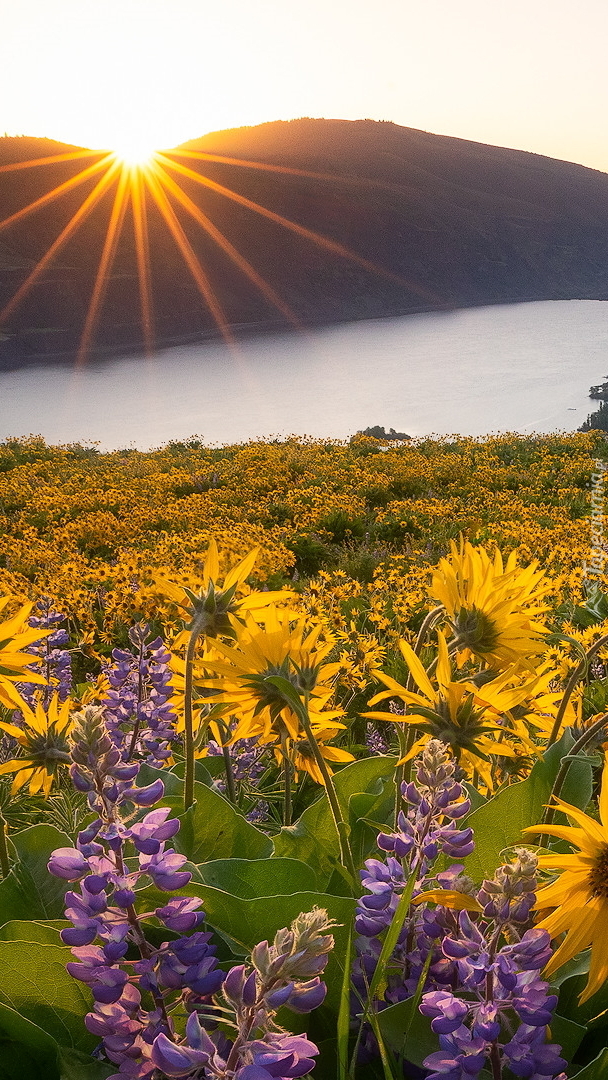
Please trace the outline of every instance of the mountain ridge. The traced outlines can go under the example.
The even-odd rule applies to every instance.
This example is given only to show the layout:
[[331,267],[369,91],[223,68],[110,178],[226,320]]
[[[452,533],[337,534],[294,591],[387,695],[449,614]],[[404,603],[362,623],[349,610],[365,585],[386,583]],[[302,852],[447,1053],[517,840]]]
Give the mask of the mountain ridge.
[[[211,189],[175,173],[183,190],[291,309],[298,323],[309,325],[496,303],[556,299],[605,299],[608,295],[608,174],[573,163],[377,121],[345,121],[302,118],[207,134],[176,149],[237,159],[240,163],[190,158],[187,167],[211,180]],[[58,353],[76,352],[104,238],[112,197],[106,196],[2,329],[0,366],[11,366]],[[150,244],[157,345],[202,338],[217,329],[157,210],[149,206]],[[4,306],[95,184],[95,179],[0,231],[0,309]],[[228,323],[263,328],[289,323],[202,230],[177,206],[176,215],[191,246],[217,292]],[[136,255],[129,221],[121,234],[94,345],[96,351],[141,349]],[[70,161],[0,174],[0,221],[78,172],[82,164]],[[0,165],[30,159],[72,151],[74,146],[17,136],[0,140]],[[247,200],[295,223],[291,231],[248,208]],[[306,229],[327,237],[334,250],[310,242]],[[218,193],[217,186],[233,189],[238,203]],[[354,253],[354,260],[336,253],[336,245]]]

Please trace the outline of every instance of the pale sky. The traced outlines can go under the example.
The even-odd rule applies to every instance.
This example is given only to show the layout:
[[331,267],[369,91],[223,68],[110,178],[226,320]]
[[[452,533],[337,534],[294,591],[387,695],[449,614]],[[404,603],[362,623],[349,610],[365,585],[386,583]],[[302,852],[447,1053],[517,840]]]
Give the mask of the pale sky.
[[275,0],[43,0],[0,0],[2,50],[0,68],[0,133],[44,136],[89,147],[128,149],[131,142],[164,149],[214,130],[304,116],[351,119],[369,118],[558,157],[608,171],[608,0]]

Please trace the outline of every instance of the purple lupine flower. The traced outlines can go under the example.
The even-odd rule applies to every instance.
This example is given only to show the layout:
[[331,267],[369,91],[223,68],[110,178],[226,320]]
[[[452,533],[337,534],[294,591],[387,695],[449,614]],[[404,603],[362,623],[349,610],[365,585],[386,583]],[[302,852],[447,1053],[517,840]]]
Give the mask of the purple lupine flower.
[[170,701],[172,692],[171,681],[172,675],[169,665],[171,657],[160,637],[152,641],[148,624],[142,623],[130,628],[129,637],[134,651],[115,649],[112,654],[113,666],[107,666],[104,672],[111,687],[103,702],[108,730],[113,743],[120,751],[125,761],[134,757],[161,768],[171,758],[173,745],[179,741],[175,726],[177,720]]
[[[176,896],[154,912],[166,927],[187,935],[155,947],[148,942],[135,906],[139,881],[148,874],[157,886],[169,892],[190,882],[190,873],[181,869],[187,859],[165,845],[180,828],[167,807],[153,809],[133,823],[133,805],[151,806],[165,791],[161,781],[143,788],[136,786],[138,766],[126,766],[119,750],[107,735],[102,708],[89,708],[76,715],[73,734],[73,772],[96,816],[78,835],[76,849],[59,849],[50,856],[49,869],[65,880],[79,881],[79,889],[66,892],[66,915],[72,925],[62,930],[62,939],[71,946],[75,960],[66,966],[71,975],[89,987],[95,1003],[85,1022],[89,1031],[101,1038],[103,1055],[118,1067],[112,1080],[150,1080],[161,1071],[165,1077],[191,1077],[194,1072],[202,1080],[220,1080],[222,1076],[295,1079],[312,1071],[318,1048],[303,1036],[290,1036],[278,1030],[274,1019],[277,1009],[284,1006],[305,1014],[322,1003],[327,989],[320,978],[333,945],[327,913],[316,908],[294,920],[290,928],[278,931],[272,944],[263,941],[253,951],[250,965],[238,965],[226,975],[218,966],[210,934],[196,929],[205,919],[199,899]],[[208,1022],[227,1005],[233,1010],[237,1035],[233,1043],[218,1029],[212,1038],[201,1025],[199,1014]],[[178,1035],[172,1014],[190,1013],[184,1036]],[[142,1007],[142,990],[154,1006],[150,1011]],[[126,959],[129,948],[139,951],[139,960]],[[225,984],[221,1007],[213,1002]]]
[[[379,937],[390,924],[408,877],[415,875],[414,893],[419,902],[428,888],[442,888],[470,894],[481,908],[479,914],[421,905],[409,911],[391,960],[384,999],[374,1005],[378,1009],[414,993],[425,970],[425,988],[419,1010],[431,1018],[431,1027],[438,1037],[440,1050],[425,1059],[424,1066],[432,1071],[428,1080],[474,1080],[491,1061],[503,1061],[515,1075],[550,1080],[564,1065],[555,1046],[545,1047],[545,1030],[551,1022],[557,999],[539,975],[552,953],[548,933],[531,928],[531,911],[535,900],[536,858],[524,849],[517,850],[515,860],[499,868],[493,878],[476,891],[460,862],[432,878],[432,864],[439,854],[462,859],[473,850],[473,831],[458,824],[471,807],[460,784],[455,779],[455,766],[440,743],[431,742],[416,763],[416,781],[403,786],[402,793],[406,805],[399,815],[396,832],[379,834],[378,845],[385,858],[368,860],[361,876],[367,894],[358,901],[356,924],[358,934],[353,979],[356,992],[353,1011],[360,1013],[382,949]],[[368,1061],[376,1049],[371,1031],[363,1031],[362,1045]],[[513,1034],[513,1016],[518,1024],[516,1038]]]
[[28,646],[28,652],[41,658],[39,662],[28,669],[40,673],[46,678],[48,685],[41,688],[38,684],[25,681],[16,684],[19,691],[30,707],[35,707],[36,695],[40,694],[42,705],[47,708],[52,696],[56,691],[59,702],[65,702],[70,695],[72,684],[71,654],[67,647],[69,643],[69,634],[61,624],[67,620],[67,615],[53,609],[52,597],[44,596],[37,601],[34,609],[39,614],[31,614],[27,623],[31,628],[51,629],[52,633],[44,637],[41,641]]
[[[274,1019],[277,1009],[284,1006],[302,1013],[309,1012],[323,1001],[326,988],[318,977],[306,978],[310,973],[323,971],[333,944],[326,912],[315,908],[311,912],[302,914],[287,928],[278,931],[272,944],[261,942],[252,952],[251,962],[234,966],[225,977],[222,989],[223,1001],[233,1013],[236,1036],[233,1043],[223,1037],[224,1045],[214,1041],[204,1029],[196,1012],[192,1012],[187,1022],[185,1040],[177,1045],[165,1036],[158,1036],[154,1041],[151,1053],[152,1062],[169,1077],[185,1077],[196,1071],[198,1076],[216,1080],[229,1076],[236,1080],[288,1080],[309,1074],[319,1049],[305,1035],[291,1036],[277,1029]],[[184,963],[196,957],[199,940],[209,936],[195,934],[189,939],[172,943],[172,948]]]
[[49,862],[49,870],[53,875],[69,881],[74,881],[78,880],[90,872],[90,867],[85,857],[79,850],[67,848],[55,849],[52,853]]

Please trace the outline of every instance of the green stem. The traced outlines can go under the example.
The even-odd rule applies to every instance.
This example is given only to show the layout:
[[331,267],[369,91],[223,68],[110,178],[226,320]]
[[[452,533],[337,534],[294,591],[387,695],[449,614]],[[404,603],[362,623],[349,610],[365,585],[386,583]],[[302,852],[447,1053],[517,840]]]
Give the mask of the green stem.
[[284,800],[283,825],[287,826],[291,825],[292,813],[292,768],[289,756],[288,735],[286,731],[281,724],[281,749],[283,761],[284,789]]
[[[405,777],[405,764],[401,763],[396,766],[395,773],[395,804],[394,813],[395,829],[397,829],[398,816],[402,808],[402,803],[401,786]],[[396,726],[399,744],[399,760],[406,756],[408,750],[407,739],[409,732],[405,732],[403,723],[397,723]]]
[[185,763],[184,792],[184,809],[188,810],[194,803],[194,771],[195,767],[194,752],[193,719],[193,672],[196,649],[201,631],[196,621],[192,628],[188,644],[185,661],[184,710],[185,739],[184,743]]
[[224,741],[223,736],[224,734],[222,730],[222,750],[225,772],[227,793],[230,802],[235,806],[237,801],[236,794],[236,789],[232,761],[228,745]]
[[10,869],[10,865],[6,838],[7,834],[7,827],[6,822],[2,814],[0,812],[0,869],[3,878],[8,876]]
[[[551,824],[554,818],[557,807],[550,801],[560,796],[571,762],[606,724],[608,717],[608,712],[600,716],[580,737],[574,744],[569,753],[562,761],[551,791],[549,805],[546,807],[541,824]],[[548,842],[548,834],[543,834],[540,841],[540,846],[545,846]]]
[[325,760],[322,756],[311,725],[308,710],[308,695],[306,695],[305,706],[301,716],[301,721],[317,765],[323,777],[327,796],[335,826],[338,834],[342,864],[351,875],[354,885],[358,886],[358,878],[349,841],[349,827],[342,814],[332,776]]
[[571,696],[580,678],[584,676],[587,670],[589,662],[596,653],[604,646],[608,643],[608,635],[604,635],[593,644],[592,644],[579,664],[574,670],[571,675],[566,686],[555,720],[547,746],[547,748],[551,746],[557,740],[563,719]]
[[[437,619],[445,610],[443,605],[439,605],[427,613],[419,630],[414,648],[414,653],[419,656],[425,643],[428,633]],[[409,689],[414,689],[414,686],[412,685]]]

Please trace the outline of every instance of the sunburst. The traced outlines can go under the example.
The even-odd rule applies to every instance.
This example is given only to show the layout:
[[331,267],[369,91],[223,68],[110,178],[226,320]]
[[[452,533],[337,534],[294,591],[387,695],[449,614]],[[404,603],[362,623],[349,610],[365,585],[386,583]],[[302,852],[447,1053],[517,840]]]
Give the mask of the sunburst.
[[183,180],[214,193],[286,229],[331,255],[346,259],[373,274],[379,274],[438,307],[439,298],[421,286],[379,266],[338,242],[298,223],[210,178],[201,171],[206,163],[228,164],[238,169],[254,169],[321,180],[368,184],[374,181],[355,181],[328,174],[189,150],[154,150],[147,144],[133,142],[111,151],[76,150],[0,166],[0,173],[50,166],[69,161],[81,162],[82,168],[74,175],[0,221],[0,232],[83,185],[96,181],[74,213],[0,311],[0,327],[5,326],[62,249],[104,197],[111,197],[109,216],[79,344],[77,364],[82,364],[92,348],[119,241],[126,227],[132,229],[139,290],[140,318],[143,339],[149,352],[154,348],[154,317],[151,282],[150,228],[149,217],[153,208],[169,232],[213,320],[226,341],[233,346],[234,338],[213,284],[187,236],[177,211],[188,216],[228,257],[284,319],[296,326],[301,325],[289,306],[182,187]]

